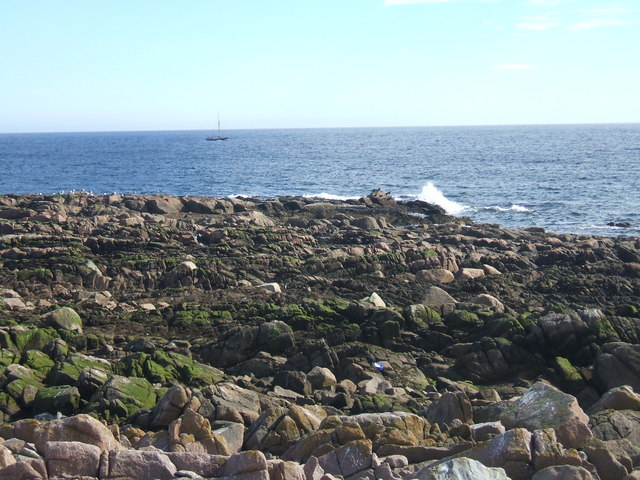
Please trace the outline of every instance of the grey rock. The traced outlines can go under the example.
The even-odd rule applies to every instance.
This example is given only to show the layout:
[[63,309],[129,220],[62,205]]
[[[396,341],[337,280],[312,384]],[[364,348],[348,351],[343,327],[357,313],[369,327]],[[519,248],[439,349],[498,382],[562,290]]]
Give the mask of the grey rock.
[[597,355],[594,364],[594,379],[600,383],[606,390],[623,385],[628,385],[632,387],[634,391],[640,392],[640,345],[636,345],[620,342],[612,342],[603,345]]
[[246,430],[245,426],[243,424],[234,422],[216,422],[213,426],[213,433],[224,438],[230,451],[233,453],[237,453],[241,451],[244,438],[244,434]]
[[594,480],[590,472],[583,467],[570,465],[562,465],[560,466],[550,466],[536,472],[530,480]]
[[446,269],[436,268],[438,269],[420,270],[416,273],[416,281],[428,283],[440,284],[453,282],[455,278],[454,274],[450,271]]
[[505,310],[504,304],[494,296],[487,294],[481,294],[474,297],[470,300],[470,303],[475,304],[484,305],[492,308],[498,313],[503,313]]
[[315,366],[312,370],[307,373],[307,379],[311,385],[313,389],[321,389],[335,386],[337,383],[335,375],[328,368],[317,366]]
[[166,427],[175,420],[179,418],[188,402],[189,398],[188,394],[184,387],[177,385],[171,388],[156,404],[151,411],[150,416],[150,428]]
[[617,410],[631,410],[640,411],[640,395],[634,392],[631,386],[627,385],[624,385],[607,391],[587,412],[591,415],[602,410],[612,409]]
[[504,433],[481,445],[471,448],[457,455],[459,457],[467,457],[478,461],[488,467],[499,467],[504,468],[508,476],[514,480],[529,478],[531,474],[530,469],[530,465],[532,461],[532,434],[523,428],[515,428]]
[[47,314],[43,317],[43,321],[47,324],[52,326],[57,329],[70,331],[80,333],[82,333],[82,319],[76,311],[69,307],[63,307]]
[[473,413],[470,401],[466,394],[462,392],[446,392],[429,407],[425,415],[428,420],[432,423],[436,423],[442,426],[452,424],[454,420],[459,420],[463,423],[473,423]]
[[458,302],[454,298],[445,291],[438,287],[432,286],[426,291],[422,301],[423,304],[438,307],[451,304],[455,304]]
[[486,274],[483,269],[467,268],[460,268],[456,273],[456,279],[461,281],[468,280],[472,280],[482,277]]
[[585,445],[591,438],[592,434],[588,426],[589,419],[579,406],[575,397],[564,393],[552,386],[538,381],[524,393],[520,398],[509,405],[501,413],[500,420],[507,429],[523,427],[531,431],[547,428],[555,429],[560,442],[567,448],[579,448]]
[[410,478],[418,480],[509,480],[503,468],[487,467],[480,462],[466,457],[452,459],[424,469]]

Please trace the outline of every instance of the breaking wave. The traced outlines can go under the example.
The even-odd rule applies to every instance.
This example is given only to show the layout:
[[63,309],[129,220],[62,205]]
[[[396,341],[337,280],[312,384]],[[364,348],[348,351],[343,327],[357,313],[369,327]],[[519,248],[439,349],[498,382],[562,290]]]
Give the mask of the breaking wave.
[[432,182],[429,182],[423,186],[421,193],[418,195],[418,199],[433,204],[435,204],[443,208],[449,214],[454,215],[458,215],[471,207],[461,204],[447,198]]

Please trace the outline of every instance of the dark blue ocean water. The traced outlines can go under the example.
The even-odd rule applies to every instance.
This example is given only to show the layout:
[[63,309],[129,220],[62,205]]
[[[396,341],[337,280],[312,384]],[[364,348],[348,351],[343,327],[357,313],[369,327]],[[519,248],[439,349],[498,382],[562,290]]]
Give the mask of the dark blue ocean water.
[[[217,196],[244,195],[262,197],[289,195],[327,196],[334,198],[363,196],[378,187],[402,199],[421,199],[443,205],[450,213],[468,216],[478,222],[498,223],[507,227],[541,226],[557,232],[615,235],[640,235],[640,124],[608,125],[329,129],[255,130],[226,131],[228,142],[208,142],[203,138],[211,132],[191,131],[90,133],[0,134],[0,193],[50,193],[82,190],[95,193],[158,193]],[[630,228],[610,227],[609,222],[631,222]]]

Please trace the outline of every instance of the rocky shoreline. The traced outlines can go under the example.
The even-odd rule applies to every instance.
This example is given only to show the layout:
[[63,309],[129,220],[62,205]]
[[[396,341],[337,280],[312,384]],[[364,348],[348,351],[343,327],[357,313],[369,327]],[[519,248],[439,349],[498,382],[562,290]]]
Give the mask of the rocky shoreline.
[[329,201],[292,197],[272,199],[70,194],[0,195],[0,479],[117,479],[222,478],[231,480],[410,479],[640,479],[640,349],[640,238],[553,234],[538,228],[511,230],[449,216],[440,208],[420,201],[400,202],[377,190],[358,201]]

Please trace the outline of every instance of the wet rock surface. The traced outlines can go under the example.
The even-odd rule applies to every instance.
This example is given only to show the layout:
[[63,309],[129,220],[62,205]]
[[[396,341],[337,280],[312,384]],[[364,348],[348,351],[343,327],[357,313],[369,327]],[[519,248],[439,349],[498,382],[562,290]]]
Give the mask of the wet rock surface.
[[492,478],[638,478],[640,466],[640,275],[640,238],[553,234],[537,228],[515,231],[448,216],[438,207],[421,202],[399,202],[381,191],[358,200],[332,201],[290,197],[266,200],[124,195],[4,195],[0,207],[0,478],[150,479],[155,478],[313,479]]

